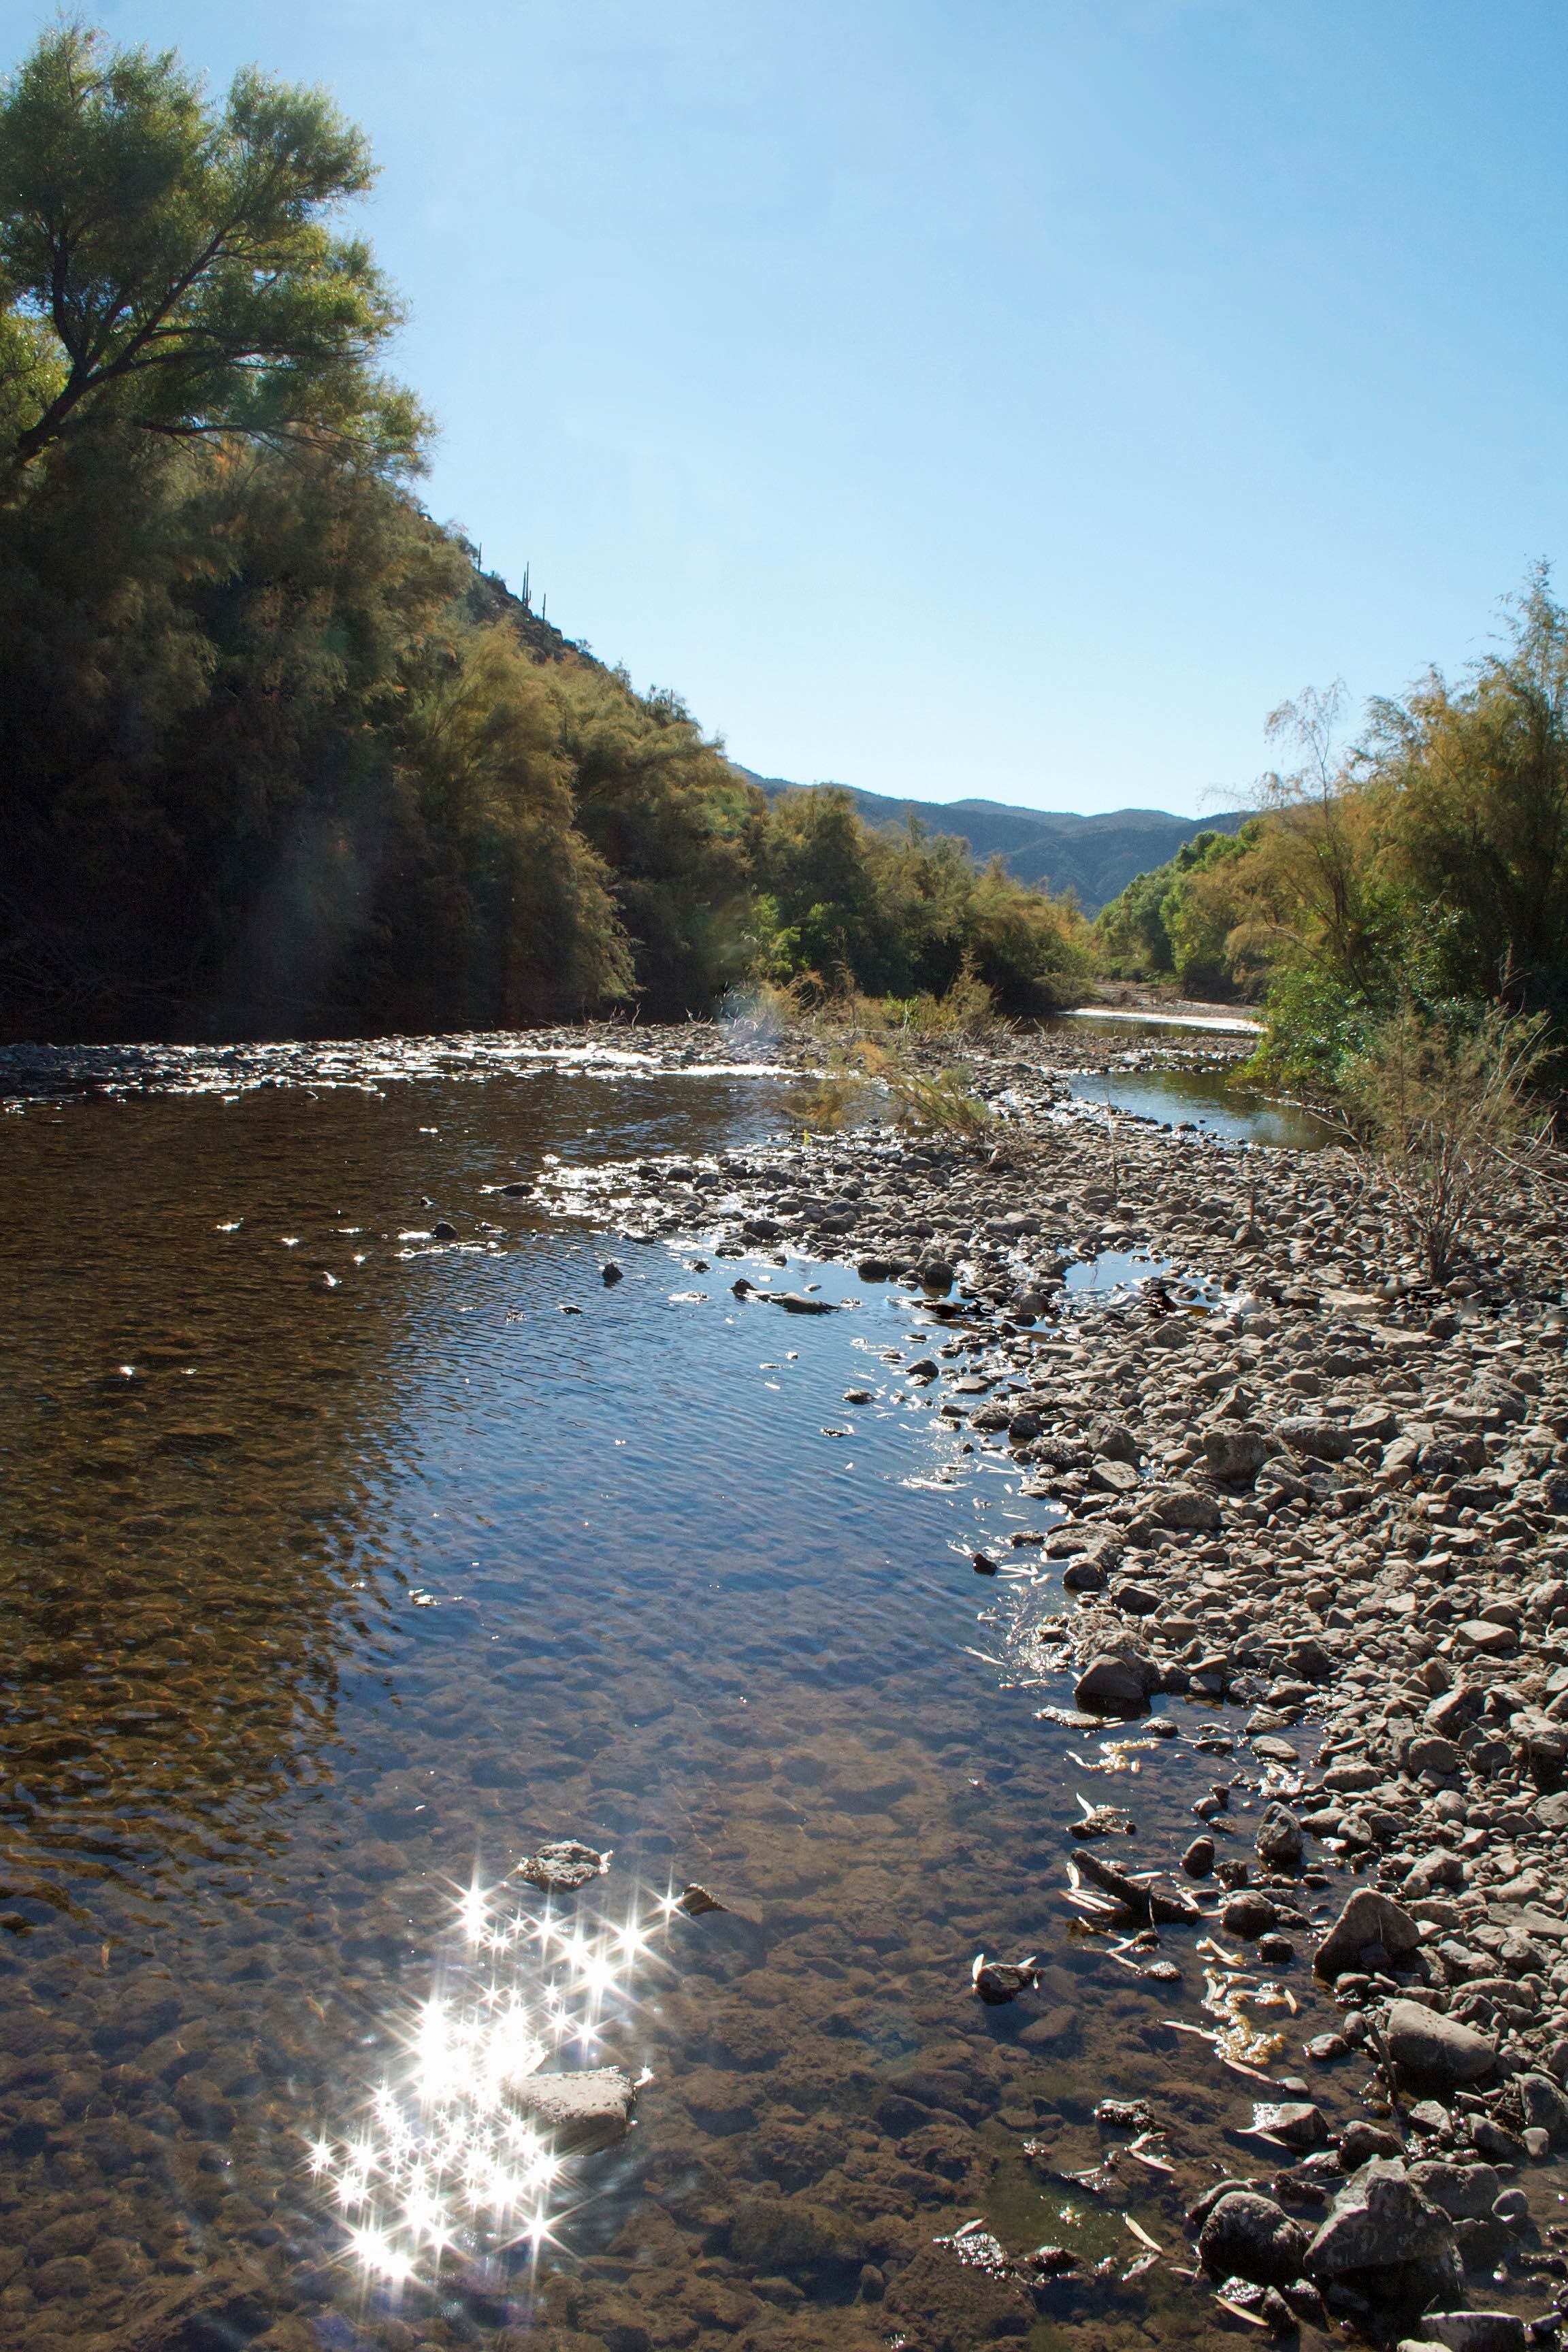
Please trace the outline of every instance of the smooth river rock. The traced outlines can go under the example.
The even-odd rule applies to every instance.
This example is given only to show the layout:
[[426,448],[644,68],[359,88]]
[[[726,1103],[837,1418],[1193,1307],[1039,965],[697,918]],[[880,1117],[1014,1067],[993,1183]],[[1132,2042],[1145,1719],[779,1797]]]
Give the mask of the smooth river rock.
[[1409,2087],[1419,2090],[1451,2090],[1479,2079],[1492,2069],[1497,2055],[1493,2042],[1475,2030],[1412,2000],[1396,2000],[1390,2004],[1386,2033],[1389,2050],[1400,2076]]

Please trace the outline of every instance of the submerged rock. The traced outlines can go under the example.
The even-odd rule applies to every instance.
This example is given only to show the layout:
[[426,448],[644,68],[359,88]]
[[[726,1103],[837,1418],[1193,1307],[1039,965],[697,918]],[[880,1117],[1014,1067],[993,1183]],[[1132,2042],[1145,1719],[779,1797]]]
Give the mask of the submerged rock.
[[1039,1969],[1034,1956],[1022,1963],[1011,1964],[986,1960],[984,1953],[977,1955],[972,1969],[972,1984],[976,1994],[988,2007],[1008,2003],[1022,1991],[1034,1989],[1039,1982]]
[[694,1917],[712,1912],[723,1912],[727,1907],[699,1884],[693,1883],[688,1885],[677,1899],[674,1906],[688,1916]]
[[549,1892],[574,1892],[606,1872],[610,1857],[576,1840],[549,1842],[518,1865],[516,1874],[531,1885]]
[[[1529,2338],[1524,2320],[1516,2315],[1497,2311],[1458,2311],[1425,2314],[1420,2323],[1422,2345],[1438,2347],[1438,2352],[1525,2352]],[[1412,2352],[1409,2338],[1399,2347],[1399,2352]]]
[[1202,1915],[1194,1898],[1184,1889],[1157,1876],[1138,1879],[1109,1864],[1090,1849],[1079,1848],[1073,1856],[1074,1865],[1081,1878],[1122,1905],[1139,1917],[1160,1924],[1198,1920]]
[[626,2135],[637,2096],[636,2085],[619,2067],[611,2066],[551,2074],[531,2074],[510,2078],[504,2088],[507,2101],[519,2115],[533,2122],[554,2141],[561,2152],[582,2152],[613,2145]]

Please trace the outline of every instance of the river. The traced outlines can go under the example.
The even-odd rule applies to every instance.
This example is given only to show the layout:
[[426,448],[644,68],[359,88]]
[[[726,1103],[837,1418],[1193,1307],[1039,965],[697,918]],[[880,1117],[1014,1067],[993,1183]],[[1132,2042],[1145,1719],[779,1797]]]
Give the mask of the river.
[[[601,1235],[491,1188],[569,1161],[731,1150],[784,1124],[772,1083],[693,1075],[622,1081],[546,1068],[466,1082],[37,1104],[7,1120],[4,1665],[0,1977],[0,2323],[7,2345],[310,2347],[564,2342],[872,2346],[939,2337],[916,2253],[976,2220],[1013,2252],[1048,2239],[1076,2252],[1081,2275],[1046,2294],[1036,2343],[1207,2341],[1209,2312],[1185,2287],[1179,2201],[1158,2168],[1104,2171],[1097,2100],[1157,2095],[1181,2126],[1222,2127],[1238,2089],[1160,2021],[1201,2021],[1202,1974],[1155,1983],[1079,1927],[1062,1866],[1079,1797],[1178,1821],[1216,1776],[1211,1714],[1172,1703],[1175,1739],[1064,1729],[1037,1712],[1065,1696],[1017,1670],[1017,1626],[1059,1601],[1039,1549],[1010,1541],[1050,1524],[898,1370],[944,1336],[894,1286],[834,1316],[791,1318],[733,1295],[734,1261]],[[562,2059],[645,2074],[631,2136],[609,2154],[489,2187],[430,2137],[430,2000],[460,2029],[489,2033],[503,2010]],[[548,1922],[516,1864],[560,1836],[610,1853],[606,1874]],[[976,1953],[1043,1962],[1036,1993],[988,2009],[969,1990]],[[692,1881],[725,1907],[689,1918],[668,1905]],[[851,1275],[818,1267],[824,1297],[858,1297]]]

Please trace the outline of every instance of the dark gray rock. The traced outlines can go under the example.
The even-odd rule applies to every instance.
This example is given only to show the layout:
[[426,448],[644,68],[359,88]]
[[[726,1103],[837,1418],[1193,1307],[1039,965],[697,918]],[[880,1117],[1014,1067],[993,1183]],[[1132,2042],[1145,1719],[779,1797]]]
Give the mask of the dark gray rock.
[[1278,1867],[1293,1868],[1301,1862],[1304,1847],[1304,1833],[1300,1821],[1289,1808],[1278,1802],[1270,1802],[1257,1831],[1256,1849],[1264,1861]]
[[1221,1482],[1237,1484],[1251,1482],[1273,1449],[1270,1441],[1262,1432],[1236,1422],[1221,1422],[1205,1426],[1202,1435],[1208,1474]]
[[1267,1895],[1256,1891],[1244,1889],[1232,1894],[1222,1909],[1221,1925],[1226,1932],[1241,1939],[1252,1939],[1272,1929],[1278,1924],[1278,1908]]
[[1525,2126],[1544,2129],[1555,2147],[1568,2147],[1568,2098],[1550,2074],[1531,2071],[1514,2077],[1514,2087],[1521,2099]]
[[1314,1973],[1328,1981],[1358,1966],[1361,1951],[1369,1945],[1379,1945],[1395,1960],[1416,1949],[1421,1939],[1418,1923],[1389,1897],[1365,1886],[1354,1891],[1314,1953]]
[[1452,2221],[1415,2187],[1397,2160],[1373,2158],[1346,2183],[1307,2251],[1301,2268],[1322,2288],[1340,2281],[1388,2304],[1424,2303],[1463,2284]]
[[1373,2158],[1402,2158],[1403,2147],[1397,2134],[1380,2126],[1359,2120],[1351,2124],[1340,2134],[1337,2144],[1342,2166],[1347,2174],[1354,2172]]
[[1491,2116],[1479,2114],[1470,2118],[1469,2136],[1471,2144],[1481,2156],[1498,2164],[1516,2166],[1527,2161],[1528,2150],[1523,2141]]
[[1308,2232],[1270,2199],[1247,2190],[1233,2190],[1218,2198],[1203,2222],[1198,2236],[1198,2254],[1205,2267],[1216,2280],[1237,2275],[1264,2286],[1283,2286],[1300,2273],[1308,2245]]
[[974,1962],[972,1971],[972,1981],[976,1996],[987,2006],[1005,2006],[1022,1992],[1037,1987],[1040,1970],[1032,1959],[1020,1963],[987,1962],[982,1954]]
[[1495,2046],[1487,2037],[1450,2018],[1411,2000],[1394,2000],[1390,2007],[1384,2036],[1403,2084],[1417,2091],[1447,2091],[1479,2079],[1490,2071],[1496,2061]]
[[1214,1839],[1207,1835],[1199,1835],[1194,1839],[1181,1858],[1181,1869],[1188,1875],[1196,1879],[1203,1879],[1212,1875],[1215,1860],[1215,1846]]
[[1115,1605],[1126,1613],[1139,1617],[1152,1616],[1161,1607],[1163,1597],[1159,1591],[1134,1582],[1126,1582],[1118,1587],[1112,1596]]
[[1425,2339],[1443,2347],[1445,2352],[1525,2352],[1529,2339],[1524,2320],[1516,2315],[1494,2311],[1458,2311],[1425,2314],[1420,2324]]
[[1125,1658],[1106,1654],[1095,1657],[1079,1679],[1075,1691],[1075,1705],[1087,1710],[1114,1713],[1140,1711],[1161,1685],[1162,1673],[1152,1661],[1138,1654]]
[[1326,2144],[1329,2137],[1329,2126],[1320,2107],[1312,2102],[1296,2101],[1280,2103],[1258,2103],[1253,2107],[1253,2129],[1278,2139],[1298,2153],[1307,2153]]
[[1422,2195],[1455,2220],[1483,2220],[1489,2217],[1502,2183],[1494,2167],[1488,2164],[1461,2165],[1440,2159],[1425,2159],[1408,2167],[1408,2177]]

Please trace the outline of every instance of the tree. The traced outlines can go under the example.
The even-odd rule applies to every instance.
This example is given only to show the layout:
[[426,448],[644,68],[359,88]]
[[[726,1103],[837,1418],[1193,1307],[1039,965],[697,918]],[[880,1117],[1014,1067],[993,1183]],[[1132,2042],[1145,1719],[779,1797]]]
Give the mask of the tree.
[[374,360],[399,320],[396,302],[363,242],[334,236],[324,222],[342,202],[366,190],[374,175],[366,142],[322,93],[242,70],[219,108],[171,53],[114,47],[98,32],[70,25],[47,34],[0,89],[0,436],[14,476],[58,443],[113,424],[171,437],[298,439],[349,447],[384,469],[414,464],[424,421],[412,397],[375,373]]
[[1447,988],[1468,997],[1493,996],[1515,1011],[1548,1006],[1559,1020],[1568,1001],[1568,614],[1552,594],[1549,571],[1542,564],[1510,604],[1507,639],[1501,650],[1477,662],[1466,685],[1455,687],[1433,671],[1403,705],[1384,700],[1373,705],[1374,751],[1369,788],[1401,882],[1417,905],[1446,908],[1441,979]]

